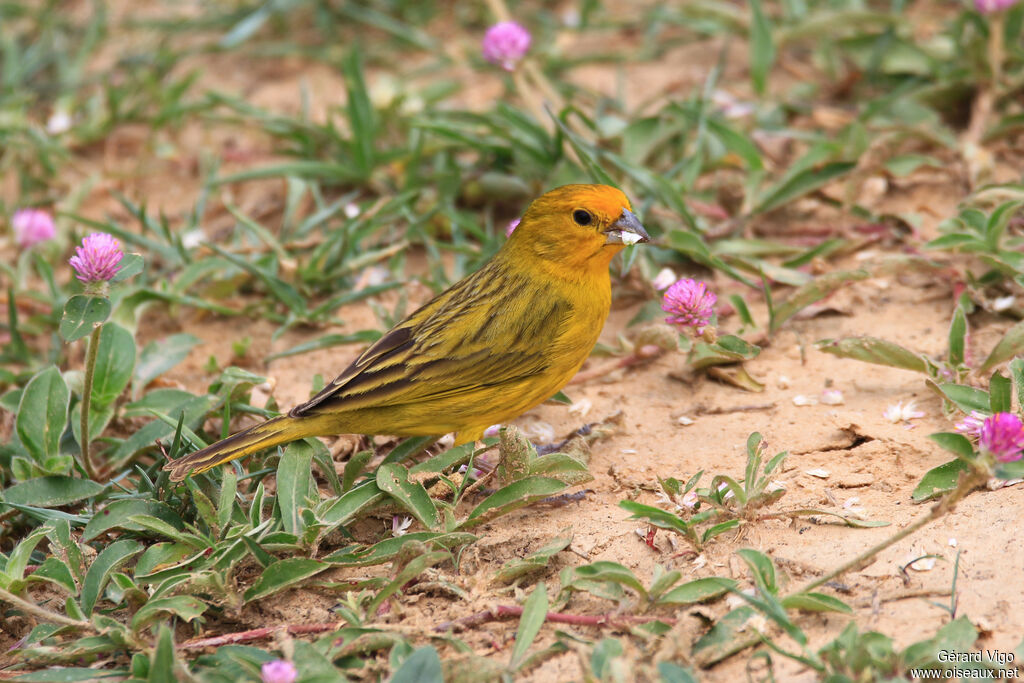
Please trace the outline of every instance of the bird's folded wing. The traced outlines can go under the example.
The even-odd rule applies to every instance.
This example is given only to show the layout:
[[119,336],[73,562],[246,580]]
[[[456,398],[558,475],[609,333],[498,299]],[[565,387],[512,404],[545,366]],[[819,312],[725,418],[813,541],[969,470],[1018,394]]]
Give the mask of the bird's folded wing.
[[[347,369],[309,401],[294,408],[289,414],[296,418],[318,408],[343,410],[394,405],[449,397],[484,387],[512,383],[544,372],[549,365],[551,343],[556,339],[571,312],[569,302],[548,296],[536,302],[510,301],[511,295],[523,296],[523,289],[512,285],[497,292],[490,284],[496,278],[492,277],[471,277],[415,312],[363,352]],[[484,269],[474,275],[486,274]]]

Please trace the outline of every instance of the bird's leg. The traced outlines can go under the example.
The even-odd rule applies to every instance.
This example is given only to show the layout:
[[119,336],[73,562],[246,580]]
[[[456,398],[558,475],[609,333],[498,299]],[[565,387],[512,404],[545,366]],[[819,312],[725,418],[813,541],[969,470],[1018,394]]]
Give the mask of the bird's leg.
[[471,478],[475,469],[481,471],[481,476],[475,479],[472,484],[464,488],[462,494],[458,497],[461,499],[478,489],[495,474],[495,465],[481,457],[478,461],[478,456],[481,456],[495,447],[493,446],[487,446],[481,441],[476,441],[469,460],[466,466],[465,475],[467,479]]
[[571,441],[577,437],[581,437],[585,438],[592,433],[594,427],[599,423],[587,423],[580,427],[568,437],[558,442],[549,444],[540,444],[535,446],[538,456],[541,456],[560,451]]

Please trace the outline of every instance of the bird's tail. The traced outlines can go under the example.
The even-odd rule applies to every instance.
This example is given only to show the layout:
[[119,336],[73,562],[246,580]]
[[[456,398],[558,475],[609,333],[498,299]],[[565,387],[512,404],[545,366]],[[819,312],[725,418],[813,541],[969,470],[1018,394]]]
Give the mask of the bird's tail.
[[202,449],[167,463],[163,469],[170,471],[170,480],[181,481],[188,475],[201,473],[219,465],[259,451],[306,437],[319,435],[323,433],[317,430],[317,420],[306,417],[297,419],[283,415],[269,420],[244,430]]

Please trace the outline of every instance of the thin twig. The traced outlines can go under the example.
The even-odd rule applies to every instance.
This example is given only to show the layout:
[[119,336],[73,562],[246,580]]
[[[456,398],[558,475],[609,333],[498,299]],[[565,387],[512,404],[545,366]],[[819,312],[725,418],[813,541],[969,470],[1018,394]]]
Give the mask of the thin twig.
[[246,631],[229,633],[205,638],[194,639],[183,642],[178,648],[185,650],[194,650],[232,644],[272,638],[276,634],[284,632],[292,636],[316,634],[343,628],[350,624],[346,621],[322,623],[281,625],[259,628]]
[[587,370],[578,373],[569,381],[570,385],[583,383],[606,375],[618,369],[631,367],[646,363],[660,356],[664,353],[663,349],[653,344],[643,346],[631,354]]
[[742,412],[764,411],[773,409],[778,405],[771,401],[770,403],[735,406],[724,407],[704,408],[698,407],[694,412],[698,415],[721,415]]
[[880,604],[899,601],[916,598],[941,597],[947,597],[951,595],[951,588],[947,587],[942,589],[924,589],[905,591],[883,595],[872,596],[868,598],[858,599],[854,604],[855,607],[861,608],[870,607],[875,604],[876,600]]
[[[629,615],[614,616],[610,615],[579,615],[554,612],[548,612],[545,618],[547,622],[569,624],[581,626],[608,627],[627,627],[632,624],[639,624],[659,621],[673,625],[677,623],[675,619],[667,617],[645,617]],[[496,605],[491,609],[475,613],[452,621],[444,622],[434,627],[434,631],[441,632],[456,628],[463,629],[480,625],[487,622],[506,618],[520,617],[523,612],[523,608],[519,606]]]
[[800,589],[798,593],[808,592],[832,580],[849,571],[856,571],[866,566],[875,555],[953,510],[958,502],[969,493],[988,479],[982,474],[974,470],[963,476],[957,488],[952,491],[934,505],[929,513],[910,525],[824,575],[812,581]]

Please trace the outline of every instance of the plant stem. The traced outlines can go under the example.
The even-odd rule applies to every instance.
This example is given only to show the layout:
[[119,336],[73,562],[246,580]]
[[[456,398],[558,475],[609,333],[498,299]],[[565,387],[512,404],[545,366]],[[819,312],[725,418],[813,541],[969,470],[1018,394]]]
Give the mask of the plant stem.
[[797,593],[808,592],[836,578],[846,572],[862,568],[878,553],[952,511],[958,502],[978,486],[988,480],[986,475],[974,469],[962,476],[956,488],[937,502],[925,516],[823,576],[802,587]]
[[90,479],[95,481],[97,477],[91,461],[90,452],[89,418],[93,380],[97,358],[102,324],[95,326],[90,336],[87,354],[83,385],[83,392],[81,404],[81,419],[80,424],[82,465]]
[[[836,578],[846,572],[862,568],[878,553],[952,511],[960,500],[988,479],[989,474],[981,468],[973,469],[961,475],[957,487],[933,505],[929,513],[910,525],[830,572],[795,591],[791,595],[808,592]],[[710,666],[762,641],[761,636],[756,633],[743,638],[737,639],[722,649],[709,648],[698,653],[695,659],[697,665],[703,668]]]
[[[677,619],[668,617],[621,615],[581,615],[553,612],[546,612],[545,621],[552,623],[561,623],[582,626],[621,628],[627,628],[631,625],[648,623],[658,621],[674,625]],[[496,605],[490,609],[475,613],[452,621],[444,622],[434,627],[434,632],[442,632],[451,629],[461,630],[504,618],[522,617],[523,607],[515,606]]]
[[0,601],[6,602],[27,613],[45,622],[67,626],[71,626],[82,629],[92,630],[92,626],[89,622],[76,620],[49,610],[23,599],[4,589],[0,589]]

